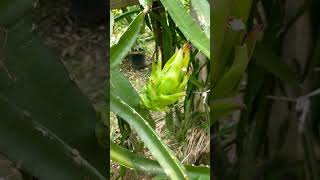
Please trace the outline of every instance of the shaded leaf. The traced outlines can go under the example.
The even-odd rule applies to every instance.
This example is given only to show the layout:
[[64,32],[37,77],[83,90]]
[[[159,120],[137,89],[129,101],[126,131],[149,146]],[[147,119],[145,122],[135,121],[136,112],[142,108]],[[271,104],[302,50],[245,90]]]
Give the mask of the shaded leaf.
[[213,98],[215,99],[227,97],[231,95],[237,86],[242,76],[245,71],[249,61],[248,56],[247,46],[245,45],[243,46],[237,46],[235,50],[235,57],[234,62],[230,68],[223,76],[221,79],[214,88],[213,91]]
[[166,115],[165,118],[165,124],[168,130],[172,133],[174,133],[174,128],[175,130],[173,120],[173,113],[171,109]]
[[244,108],[244,105],[236,102],[228,101],[217,101],[212,104],[211,112],[212,110],[213,117],[211,117],[210,122],[211,125],[217,120],[221,118],[231,114],[233,112]]
[[263,68],[277,77],[282,80],[284,80],[292,84],[298,84],[298,77],[297,73],[292,70],[285,62],[270,49],[262,44],[256,44],[255,50],[254,50],[253,54],[254,62],[259,66]]
[[[10,22],[11,26],[8,27],[8,40],[1,54],[0,60],[1,64],[0,69],[0,94],[8,99],[11,103],[24,109],[27,114],[31,114],[34,120],[48,129],[64,141],[67,145],[77,149],[83,157],[102,173],[106,175],[105,169],[106,165],[101,159],[106,158],[106,153],[98,144],[94,134],[95,130],[96,116],[95,112],[88,99],[83,95],[78,87],[71,81],[67,72],[57,56],[49,49],[42,44],[41,40],[34,36],[31,32],[32,23],[30,14],[24,14],[22,19],[17,22]],[[16,151],[27,148],[19,145],[27,145],[31,148],[38,149],[30,144],[30,140],[26,140],[23,144],[16,143],[16,146],[7,146],[3,144],[3,149],[6,148],[8,155],[16,161],[20,160]],[[9,133],[18,132],[13,125],[9,132],[2,130],[1,138],[8,138],[5,140],[14,142],[14,137]],[[34,156],[30,155],[30,159],[26,159],[25,163],[29,163],[29,169],[38,169],[37,164],[32,163]],[[11,119],[2,118],[0,125],[2,128],[6,122]],[[0,11],[0,17],[3,18],[2,13],[5,11]],[[45,149],[51,149],[48,143]],[[8,111],[3,113],[7,116]],[[52,175],[57,173],[48,173]],[[10,150],[9,148],[15,148]],[[33,155],[38,156],[38,154]],[[45,164],[40,165],[45,166]]]
[[16,163],[29,172],[34,176],[39,179],[54,180],[58,179],[63,180],[77,180],[82,179],[85,177],[96,180],[104,180],[105,178],[90,164],[83,158],[77,149],[72,148],[64,141],[51,131],[36,121],[35,122],[36,116],[26,114],[24,109],[11,102],[2,95],[4,94],[0,94],[0,112],[2,115],[2,119],[0,129],[0,146],[1,152],[5,154]]

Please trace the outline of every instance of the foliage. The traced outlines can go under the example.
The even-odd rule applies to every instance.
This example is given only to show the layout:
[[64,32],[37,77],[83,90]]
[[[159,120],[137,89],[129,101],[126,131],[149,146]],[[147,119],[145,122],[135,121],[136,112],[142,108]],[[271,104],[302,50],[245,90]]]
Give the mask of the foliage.
[[[306,1],[298,5],[291,2],[269,1],[265,0],[259,1],[244,0],[240,3],[230,0],[215,0],[213,4],[211,13],[213,26],[212,31],[213,40],[212,47],[213,57],[210,63],[211,75],[211,89],[209,98],[211,119],[212,154],[214,165],[214,178],[221,179],[254,180],[259,179],[271,180],[284,179],[319,179],[319,171],[315,148],[319,144],[314,140],[319,138],[318,133],[314,134],[311,124],[318,126],[319,119],[314,110],[320,99],[310,97],[318,95],[316,88],[319,88],[319,75],[312,70],[316,67],[315,61],[312,57],[317,56],[319,50],[317,41],[311,42],[312,46],[301,46],[309,37],[319,38],[318,25],[315,20],[319,16],[313,11],[320,5],[314,1]],[[292,34],[298,29],[304,29],[305,34]],[[289,41],[289,39],[299,38],[303,36],[299,41]],[[227,114],[233,114],[232,118],[226,118]],[[309,51],[307,55],[300,55],[305,51]],[[298,58],[298,60],[292,60],[286,57]],[[310,102],[315,103],[309,107]],[[308,31],[309,27],[314,31]],[[230,154],[235,158],[231,159]],[[239,110],[237,114],[233,112]]]
[[96,113],[89,102],[71,80],[59,58],[36,36],[31,32],[32,24],[30,12],[34,1],[25,0],[23,1],[0,1],[0,17],[1,35],[0,60],[0,111],[2,115],[0,126],[0,151],[24,171],[39,179],[56,179],[77,180],[87,177],[91,179],[105,179],[107,175],[105,171],[106,165],[103,160],[107,155],[104,149],[99,146],[95,137]]
[[[162,170],[157,166],[155,171],[152,170],[148,173],[153,173],[164,172],[169,179],[209,179],[208,168],[203,167],[195,168],[190,175],[190,166],[185,166],[181,164],[174,154],[160,138],[150,125],[155,121],[147,117],[149,113],[140,104],[141,100],[127,79],[123,77],[119,71],[119,65],[132,48],[137,40],[139,41],[138,35],[146,24],[153,32],[156,46],[155,51],[159,48],[163,58],[158,59],[158,64],[153,63],[151,79],[159,78],[160,73],[165,72],[162,70],[167,70],[173,74],[179,80],[175,84],[181,86],[179,92],[184,90],[185,86],[194,86],[187,82],[188,78],[187,72],[177,69],[183,63],[183,67],[187,68],[189,59],[195,62],[195,54],[191,53],[189,58],[186,45],[183,51],[181,50],[174,55],[174,47],[181,47],[181,42],[188,38],[193,45],[209,57],[209,40],[200,26],[195,23],[182,4],[177,0],[170,3],[165,1],[152,3],[151,1],[140,2],[144,8],[135,16],[126,30],[115,44],[111,48],[111,54],[110,58],[111,66],[111,87],[110,91],[111,99],[111,110],[117,114],[119,122],[123,120],[129,124],[135,131],[157,161],[152,163],[154,167],[158,163]],[[130,161],[129,156],[123,154],[123,159],[119,159],[115,156],[111,156],[112,161],[123,166],[136,169],[141,171],[150,168],[145,162],[152,162],[139,158],[134,161]],[[191,124],[187,122],[192,120],[188,115],[193,113],[189,110],[180,116],[185,116],[185,126],[182,127],[183,131]],[[118,154],[126,152],[115,144],[111,146],[111,152]],[[156,97],[145,94],[148,100]],[[180,97],[174,98],[170,104],[175,103]],[[170,105],[166,103],[159,108],[163,110],[165,106]],[[186,96],[185,101],[189,101],[192,97]],[[155,81],[160,85],[162,81],[159,79]],[[131,19],[131,13],[125,16]],[[177,68],[171,71],[170,67]],[[164,12],[163,6],[168,12]],[[172,86],[172,84],[166,84],[166,86]],[[153,90],[149,88],[147,93]],[[167,91],[162,94],[168,95]],[[166,42],[165,39],[171,39]],[[169,94],[175,93],[171,91]],[[183,13],[183,18],[180,17]],[[117,77],[122,77],[121,80]],[[155,107],[153,103],[152,107]]]

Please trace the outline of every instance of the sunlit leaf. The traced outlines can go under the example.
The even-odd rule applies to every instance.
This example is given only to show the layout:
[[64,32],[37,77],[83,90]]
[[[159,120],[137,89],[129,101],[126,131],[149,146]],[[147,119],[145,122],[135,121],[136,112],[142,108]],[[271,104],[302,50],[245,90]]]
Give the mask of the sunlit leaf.
[[134,109],[129,105],[123,101],[117,96],[113,92],[112,91],[110,95],[111,99],[110,102],[111,106],[111,110],[119,116],[128,122],[148,148],[153,156],[154,156],[160,165],[168,176],[173,179],[186,179],[187,175],[185,169],[174,155],[170,149],[162,142],[156,133],[142,116]]
[[203,53],[210,59],[210,41],[209,39],[199,25],[197,25],[193,19],[190,14],[188,14],[186,10],[180,1],[176,0],[161,0],[162,3],[166,10],[167,10],[179,29],[180,29],[186,38],[197,48]]
[[132,48],[142,28],[144,23],[144,19],[146,12],[142,10],[135,18],[130,24],[128,28],[126,30],[122,35],[116,44],[113,45],[110,49],[110,62],[111,68],[114,68],[120,64],[121,62]]

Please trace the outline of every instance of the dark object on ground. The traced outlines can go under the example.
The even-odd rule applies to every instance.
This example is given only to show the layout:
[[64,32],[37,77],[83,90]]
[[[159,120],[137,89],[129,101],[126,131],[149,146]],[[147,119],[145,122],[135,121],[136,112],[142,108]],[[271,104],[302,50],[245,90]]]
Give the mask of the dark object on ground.
[[71,0],[71,12],[82,24],[95,25],[99,25],[106,24],[107,22],[108,12],[109,6],[108,8],[109,0]]
[[140,52],[136,52],[131,54],[130,53],[129,58],[132,64],[133,69],[138,70],[140,70],[146,67],[147,66],[146,59],[145,55]]

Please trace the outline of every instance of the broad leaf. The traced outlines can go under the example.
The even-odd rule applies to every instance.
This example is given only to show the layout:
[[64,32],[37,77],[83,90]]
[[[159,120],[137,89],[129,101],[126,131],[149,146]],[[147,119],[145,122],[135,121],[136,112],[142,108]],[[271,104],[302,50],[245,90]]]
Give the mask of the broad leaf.
[[[31,15],[27,13],[26,7],[32,8],[33,1],[17,1],[1,1],[0,7],[8,10],[0,12],[0,26],[5,26],[8,28],[7,41],[0,55],[0,94],[5,97],[12,104],[19,107],[32,116],[32,120],[40,124],[52,132],[66,144],[71,147],[77,149],[84,158],[101,173],[106,175],[106,165],[103,160],[107,155],[105,151],[99,147],[96,139],[94,135],[96,120],[96,113],[88,100],[75,85],[75,83],[71,81],[67,72],[57,56],[49,49],[36,37],[30,31],[32,27]],[[6,149],[6,155],[16,162],[20,162],[22,155],[18,155],[16,151],[25,151],[26,148],[37,149],[37,142],[24,139],[23,143],[15,143],[14,145],[2,144],[0,149]],[[55,170],[52,165],[44,167],[50,163],[36,164],[31,164],[38,156],[38,154],[24,154],[30,156],[23,159],[23,167],[28,166],[28,168],[36,170],[40,168],[51,168]],[[6,130],[1,130],[1,137],[7,141],[15,142],[16,137],[11,134],[12,132],[19,133],[17,129],[19,124],[17,122],[16,126],[10,126],[11,129]],[[10,120],[8,112],[4,111],[4,116],[0,122],[1,129],[7,126]],[[46,143],[46,149],[49,150],[53,147]],[[62,162],[59,167],[64,167]],[[28,3],[22,7],[22,3]],[[24,130],[29,131],[26,127]],[[52,175],[56,173],[48,173]],[[17,11],[17,14],[12,13]],[[8,12],[9,9],[13,11]]]
[[[152,174],[159,174],[163,175],[164,173],[163,169],[162,169],[157,161],[151,160],[144,157],[140,155],[133,153],[128,150],[118,146],[118,145],[111,143],[110,146],[110,159],[128,168],[132,168],[136,170],[140,170]],[[188,175],[191,180],[198,180],[200,179],[205,180],[209,180],[210,178],[210,171],[209,173],[210,167],[185,165],[186,170]]]
[[111,70],[111,84],[110,82],[111,88],[111,92],[115,94],[121,98],[121,100],[125,102],[132,107],[142,115],[149,123],[154,129],[155,127],[155,123],[152,119],[148,110],[142,108],[140,104],[140,98],[138,94],[135,90],[131,85],[128,79],[116,68]]
[[235,50],[235,57],[234,62],[230,68],[223,76],[221,79],[214,88],[212,94],[213,92],[213,98],[216,99],[224,98],[229,96],[233,93],[239,82],[242,76],[245,71],[249,61],[248,57],[248,53],[246,45],[242,46],[237,46]]
[[265,69],[280,79],[292,84],[298,84],[298,74],[291,69],[287,64],[268,47],[261,44],[257,44],[253,53],[254,62],[259,66]]
[[210,6],[208,1],[206,0],[191,0],[192,7],[193,7],[197,15],[197,17],[199,21],[201,26],[209,39],[210,37]]
[[165,8],[169,13],[171,17],[187,39],[198,49],[203,53],[210,59],[210,41],[209,39],[201,28],[197,25],[193,19],[190,14],[188,14],[186,10],[183,6],[181,2],[177,0],[161,0],[161,2]]
[[132,48],[140,32],[140,31],[144,24],[144,18],[147,12],[143,11],[141,11],[130,24],[128,28],[126,30],[121,36],[117,43],[113,45],[110,49],[110,61],[111,69],[112,69],[119,65],[121,62]]
[[4,98],[3,94],[0,94],[0,112],[2,115],[0,130],[0,148],[2,152],[20,166],[25,169],[35,177],[38,179],[53,180],[77,180],[82,179],[85,177],[95,180],[104,180],[105,178],[89,163],[82,157],[78,150],[71,147],[64,141],[48,129],[36,121],[37,116],[33,114],[28,114],[24,108],[19,107],[15,104]]
[[134,109],[130,105],[123,101],[111,91],[111,98],[110,102],[112,111],[122,118],[127,121],[136,132],[148,148],[153,156],[155,157],[165,172],[170,178],[175,179],[186,179],[187,175],[186,174],[185,169],[171,151],[160,139],[156,133],[143,117]]

